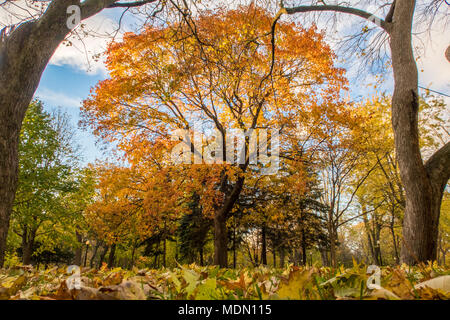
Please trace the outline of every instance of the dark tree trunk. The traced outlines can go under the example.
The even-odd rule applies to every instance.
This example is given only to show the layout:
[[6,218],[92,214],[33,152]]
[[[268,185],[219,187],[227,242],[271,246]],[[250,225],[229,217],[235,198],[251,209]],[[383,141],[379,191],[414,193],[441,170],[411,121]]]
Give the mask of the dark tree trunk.
[[163,244],[163,266],[166,267],[166,250],[167,248],[166,243],[166,239],[164,235]]
[[37,230],[31,230],[27,227],[25,225],[24,230],[22,236],[22,264],[27,265],[31,264],[31,258],[33,253],[36,234]]
[[382,266],[383,264],[381,246],[380,241],[381,225],[376,221],[375,231],[375,235],[374,240],[375,240],[374,244],[375,246],[375,250],[377,265]]
[[234,224],[233,229],[233,268],[236,268],[237,262],[236,241],[236,224]]
[[[11,119],[12,116],[11,111],[4,110],[9,101],[3,101],[4,97],[0,94],[0,180],[0,268],[3,267],[6,248],[6,244],[9,227],[11,213],[17,184],[18,170],[18,154],[19,133],[22,119],[19,115],[14,115],[17,120]],[[4,83],[0,81],[0,92],[1,92]]]
[[332,267],[336,267],[337,265],[336,247],[337,239],[337,232],[331,222],[329,225],[329,229],[330,249],[330,263]]
[[116,244],[112,244],[111,247],[110,253],[108,259],[108,266],[109,268],[113,268],[114,266],[115,258]]
[[32,252],[33,251],[32,244],[28,241],[24,241],[26,242],[22,242],[22,261],[23,265],[27,265],[31,264],[31,260]]
[[75,251],[74,264],[78,266],[81,266],[82,262],[82,236],[80,233],[76,232],[76,237],[78,244],[77,244],[78,246]]
[[326,249],[325,248],[321,248],[323,249],[320,249],[320,252],[323,266],[330,266],[329,260],[328,257],[328,253]]
[[91,258],[90,261],[90,267],[93,268],[95,261],[96,256],[99,248],[100,246],[100,242],[96,241],[96,245],[94,247],[93,253]]
[[277,267],[276,258],[276,250],[274,247],[272,251],[273,257],[273,267],[275,268]]
[[[224,268],[226,268],[228,264],[228,243],[227,228],[226,223],[230,213],[239,197],[244,183],[245,178],[241,176],[237,178],[237,179],[231,191],[226,197],[222,206],[216,209],[214,220],[214,264]],[[221,187],[222,191],[226,189],[226,182],[227,178],[225,175],[222,180]]]
[[104,249],[100,256],[98,267],[99,269],[102,265],[104,261],[105,263],[105,258],[109,248],[110,247],[106,245],[104,248]]
[[227,266],[227,234],[226,217],[219,215],[214,216],[214,264],[224,268],[228,267]]
[[89,245],[87,243],[85,246],[86,248],[84,258],[83,266],[85,267],[87,266],[87,262],[89,249]]
[[132,250],[131,260],[129,265],[129,269],[132,269],[134,265],[135,256],[136,246],[137,245],[133,245]]
[[394,252],[395,261],[396,265],[399,265],[400,261],[399,253],[396,236],[394,228],[394,224],[395,218],[394,213],[392,213],[392,217],[391,222],[389,228],[392,236]]
[[280,268],[284,268],[285,260],[285,253],[284,249],[281,249],[280,251],[280,255],[279,260]]
[[302,235],[302,263],[305,267],[307,264],[307,249],[304,233],[302,233],[303,237]]
[[203,245],[201,246],[200,246],[199,250],[200,266],[204,266],[204,258],[203,253],[204,249]]
[[262,233],[261,238],[262,245],[261,248],[261,262],[263,265],[267,265],[267,248],[266,233],[266,229],[265,224],[262,228],[261,233]]

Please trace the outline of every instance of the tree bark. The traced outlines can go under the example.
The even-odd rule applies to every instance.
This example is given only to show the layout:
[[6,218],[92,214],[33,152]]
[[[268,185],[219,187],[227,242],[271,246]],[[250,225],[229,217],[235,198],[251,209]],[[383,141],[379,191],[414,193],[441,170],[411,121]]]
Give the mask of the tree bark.
[[81,245],[82,240],[82,236],[80,233],[76,232],[76,236],[79,247],[77,247],[75,251],[74,264],[78,266],[81,266],[82,262],[82,243]]
[[283,249],[280,250],[280,255],[279,260],[280,268],[284,268],[285,262],[285,250]]
[[399,164],[400,173],[405,192],[406,203],[403,224],[403,243],[401,253],[401,261],[409,265],[436,259],[438,227],[441,203],[444,189],[450,175],[450,142],[431,157],[429,161],[424,165],[420,152],[419,141],[418,116],[419,105],[418,94],[418,75],[417,68],[413,53],[411,37],[413,15],[415,4],[415,0],[397,0],[393,16],[393,23],[390,42],[394,75],[394,92],[392,100],[392,121],[397,159]]
[[302,235],[302,241],[301,245],[302,251],[302,262],[303,266],[306,266],[307,264],[307,249],[305,235],[303,230]]
[[22,238],[22,264],[27,265],[31,264],[31,258],[33,253],[35,241],[36,233],[37,230],[31,229],[31,231],[29,227],[25,226],[23,231]]
[[115,254],[116,248],[116,244],[112,244],[111,246],[110,253],[108,259],[108,266],[109,268],[113,268],[115,260]]
[[87,243],[85,246],[86,248],[84,257],[83,266],[85,267],[87,266],[87,262],[89,249],[89,245]]
[[301,213],[301,240],[302,258],[302,265],[305,266],[307,265],[307,250],[305,228],[305,226],[304,213],[302,208]]
[[326,249],[324,248],[323,248],[320,250],[322,262],[323,266],[328,266],[330,265],[328,257],[328,253]]
[[23,238],[22,245],[22,261],[23,265],[27,265],[31,264],[32,249],[32,245],[28,240],[24,239]]
[[396,233],[395,235],[394,225],[395,219],[394,210],[392,210],[391,222],[390,223],[389,227],[392,237],[394,251],[395,261],[396,265],[399,265],[400,261],[399,252],[397,242]]
[[337,265],[336,247],[337,237],[337,231],[336,231],[332,222],[333,221],[329,221],[328,226],[329,237],[330,243],[330,263],[332,267],[336,267]]
[[227,233],[226,218],[222,215],[217,214],[214,218],[214,264],[224,268],[228,267],[227,266]]
[[[214,264],[224,268],[226,268],[228,264],[228,243],[227,228],[226,223],[230,213],[238,199],[242,189],[245,180],[243,176],[237,177],[237,179],[232,189],[228,194],[225,199],[223,205],[219,208],[217,208],[214,217]],[[226,176],[225,179],[222,183],[222,187],[225,184]]]
[[275,246],[272,250],[273,260],[273,267],[275,268],[277,267],[276,258],[276,250]]
[[200,245],[199,252],[200,266],[204,266],[204,255],[203,253],[204,249],[203,244],[201,247]]
[[93,250],[93,253],[90,260],[90,268],[93,268],[95,260],[98,250],[100,246],[100,242],[97,240]]
[[233,232],[233,268],[235,269],[237,265],[237,253],[236,236],[236,224],[234,219]]
[[98,268],[100,268],[105,260],[105,257],[109,249],[109,246],[106,245],[104,248],[103,252],[101,253],[98,265]]
[[265,224],[262,228],[261,233],[262,233],[261,238],[262,245],[261,246],[261,262],[263,265],[267,265],[267,248],[266,233],[266,229]]

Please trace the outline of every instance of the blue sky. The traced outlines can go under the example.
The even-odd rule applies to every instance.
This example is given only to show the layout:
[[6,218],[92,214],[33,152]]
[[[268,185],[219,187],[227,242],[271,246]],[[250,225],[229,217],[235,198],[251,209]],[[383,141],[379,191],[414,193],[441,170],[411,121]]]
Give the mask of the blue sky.
[[93,162],[98,158],[103,158],[103,154],[95,144],[96,140],[92,133],[78,129],[78,122],[80,119],[80,108],[82,100],[88,96],[90,90],[99,80],[103,80],[105,77],[102,73],[90,74],[69,65],[60,66],[54,65],[48,65],[44,72],[37,90],[34,96],[43,102],[46,110],[50,111],[58,107],[60,107],[70,115],[72,125],[76,130],[78,143],[82,146],[83,158],[85,163]]

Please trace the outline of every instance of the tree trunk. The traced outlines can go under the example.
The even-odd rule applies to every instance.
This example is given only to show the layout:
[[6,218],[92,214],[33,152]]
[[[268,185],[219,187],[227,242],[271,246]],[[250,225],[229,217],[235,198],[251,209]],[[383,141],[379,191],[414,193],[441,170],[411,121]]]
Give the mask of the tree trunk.
[[304,232],[302,238],[302,245],[301,243],[302,249],[302,263],[305,267],[307,264],[307,251],[306,242],[304,238]]
[[25,240],[23,240],[22,243],[22,261],[23,265],[27,265],[31,264],[31,263],[32,249],[33,251],[32,245],[29,241]]
[[133,244],[131,258],[129,266],[129,269],[132,269],[134,265],[135,256],[136,246],[137,245]]
[[418,92],[418,75],[417,68],[413,53],[411,37],[412,22],[415,4],[415,0],[397,0],[394,11],[390,42],[394,79],[394,91],[392,101],[392,123],[393,127],[396,153],[401,177],[405,192],[406,203],[403,224],[403,243],[401,253],[401,261],[409,265],[436,259],[438,226],[443,191],[450,175],[450,142],[434,154],[424,166],[419,147],[418,112],[419,107]]
[[394,252],[395,260],[396,265],[399,265],[400,261],[400,257],[399,256],[397,242],[394,227],[394,221],[395,217],[393,212],[391,222],[389,228],[392,236]]
[[33,253],[36,234],[37,230],[31,230],[27,227],[24,227],[24,230],[22,236],[22,261],[23,265],[27,265],[31,264],[31,258]]
[[74,265],[81,266],[82,262],[82,243],[81,245],[82,240],[82,236],[80,233],[76,232],[76,237],[78,244],[77,244],[78,246],[75,251],[74,264]]
[[90,260],[90,268],[93,268],[95,260],[98,250],[100,246],[100,242],[98,241],[96,241],[96,244],[94,248],[92,256]]
[[323,266],[328,266],[330,265],[328,257],[328,253],[326,249],[324,248],[323,248],[320,250],[322,262]]
[[108,266],[109,268],[113,268],[115,260],[115,254],[116,248],[116,244],[112,244],[111,247],[110,253],[108,259]]
[[204,258],[203,254],[204,248],[203,250],[203,245],[201,245],[199,249],[199,250],[200,266],[204,266]]
[[329,227],[330,248],[330,262],[332,267],[336,267],[337,266],[336,247],[337,237],[337,233],[334,227],[330,224]]
[[108,251],[109,247],[109,246],[106,245],[104,248],[103,252],[101,253],[99,261],[98,268],[100,268],[105,260],[105,257]]
[[166,238],[164,235],[163,244],[163,267],[166,267],[166,251],[167,247],[166,242]]
[[279,260],[280,268],[284,268],[285,260],[285,253],[284,249],[281,249],[280,251],[280,255]]
[[234,223],[233,230],[233,268],[235,269],[237,264],[237,260],[236,243],[236,223]]
[[243,176],[239,176],[230,192],[226,192],[227,186],[227,176],[223,175],[220,188],[226,195],[225,199],[222,206],[216,209],[214,217],[214,264],[224,268],[226,268],[228,264],[228,240],[226,223],[230,213],[239,198],[245,179]]
[[86,267],[87,265],[88,253],[89,249],[89,245],[87,244],[86,243],[86,248],[84,258],[83,266]]
[[267,248],[266,233],[266,229],[265,224],[262,228],[261,233],[262,231],[261,240],[262,244],[261,249],[261,262],[263,265],[267,265]]
[[[4,263],[6,244],[9,227],[11,213],[17,184],[18,170],[18,154],[19,133],[22,119],[11,119],[11,114],[5,110],[5,101],[3,101],[3,97],[0,93],[0,180],[0,269]],[[3,86],[0,81],[0,87]]]
[[227,233],[226,218],[218,214],[214,218],[214,264],[219,266],[223,268],[227,268]]
[[273,260],[273,267],[275,268],[277,267],[276,258],[276,250],[275,246],[272,250]]

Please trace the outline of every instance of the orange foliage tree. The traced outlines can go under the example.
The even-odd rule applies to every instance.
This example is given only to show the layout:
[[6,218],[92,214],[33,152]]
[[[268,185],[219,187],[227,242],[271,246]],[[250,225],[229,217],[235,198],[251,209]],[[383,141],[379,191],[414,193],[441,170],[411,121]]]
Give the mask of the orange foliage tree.
[[[170,146],[170,137],[180,129],[194,130],[195,124],[201,121],[203,132],[213,132],[222,148],[221,154],[215,154],[216,165],[205,168],[198,145],[190,144],[189,149],[193,151],[195,166],[182,165],[177,169],[186,172],[169,181],[183,178],[190,183],[180,183],[195,192],[201,191],[207,208],[204,212],[211,215],[214,221],[214,263],[223,267],[227,266],[227,222],[242,191],[246,177],[253,169],[249,159],[248,138],[245,144],[245,160],[239,163],[227,162],[226,155],[234,140],[227,141],[227,134],[239,129],[246,135],[259,128],[279,129],[283,132],[293,131],[301,124],[307,126],[324,118],[330,118],[342,104],[339,94],[346,84],[343,70],[334,66],[334,53],[323,41],[323,35],[313,27],[306,29],[293,23],[281,22],[274,27],[275,17],[261,8],[252,5],[232,10],[221,10],[213,12],[200,12],[196,18],[182,23],[159,27],[149,27],[139,34],[127,33],[122,42],[114,42],[109,46],[107,64],[111,79],[103,80],[96,86],[82,108],[84,124],[93,128],[95,134],[107,141],[114,141],[133,165],[141,165],[151,152],[147,147],[159,139]],[[155,206],[157,196],[148,197],[147,207]]]

